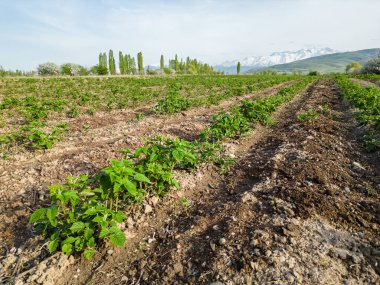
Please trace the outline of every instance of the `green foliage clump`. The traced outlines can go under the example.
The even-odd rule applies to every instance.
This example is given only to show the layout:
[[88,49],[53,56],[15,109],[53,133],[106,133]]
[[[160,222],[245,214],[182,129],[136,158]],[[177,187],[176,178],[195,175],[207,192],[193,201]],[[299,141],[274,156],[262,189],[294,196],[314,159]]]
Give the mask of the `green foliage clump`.
[[159,113],[166,114],[171,114],[178,113],[187,109],[191,107],[191,102],[187,99],[180,95],[178,90],[176,86],[171,86],[173,87],[168,87],[170,88],[168,93],[164,99],[159,100],[157,104],[156,109]]
[[380,74],[380,56],[377,57],[370,60],[366,63],[364,65],[361,71],[366,74]]
[[297,119],[302,122],[307,121],[311,121],[315,120],[318,116],[318,112],[317,111],[313,109],[309,109],[308,111],[301,113],[300,113],[297,115]]
[[249,122],[239,110],[239,107],[236,106],[232,108],[230,113],[228,114],[224,111],[222,111],[212,117],[213,122],[212,125],[201,134],[201,137],[206,140],[212,139],[213,140],[218,140],[224,138],[229,138],[242,135],[242,134],[246,133],[250,130],[250,126]]

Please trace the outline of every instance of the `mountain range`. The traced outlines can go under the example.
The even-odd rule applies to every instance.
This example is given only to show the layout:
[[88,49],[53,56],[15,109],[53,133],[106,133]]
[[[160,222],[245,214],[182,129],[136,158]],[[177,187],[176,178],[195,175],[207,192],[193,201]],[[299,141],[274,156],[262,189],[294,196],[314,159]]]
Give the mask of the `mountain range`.
[[267,67],[276,65],[289,63],[314,57],[336,53],[340,52],[338,51],[327,47],[325,48],[314,48],[302,49],[295,51],[291,51],[275,52],[267,56],[256,56],[248,57],[238,60],[227,61],[213,67],[218,71],[223,71],[226,73],[236,73],[236,67],[238,62],[242,63],[241,64],[241,72],[243,73],[249,70],[259,68]]
[[259,72],[265,70],[274,70],[280,72],[287,72],[285,73],[297,72],[306,73],[310,70],[315,70],[324,73],[344,72],[347,65],[353,62],[358,62],[363,65],[369,60],[375,57],[380,55],[380,48],[374,48],[372,49],[368,49],[355,51],[335,53],[326,55],[317,56],[306,59],[296,61],[289,63],[275,65],[268,67],[260,67],[262,68],[254,67],[246,71],[246,73],[252,73]]

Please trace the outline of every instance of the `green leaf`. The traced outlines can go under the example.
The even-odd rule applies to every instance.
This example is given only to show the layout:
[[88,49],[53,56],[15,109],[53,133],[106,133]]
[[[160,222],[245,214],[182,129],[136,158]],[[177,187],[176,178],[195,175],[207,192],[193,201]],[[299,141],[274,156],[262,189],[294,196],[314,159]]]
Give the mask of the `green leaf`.
[[99,238],[103,238],[108,236],[110,232],[109,229],[105,228],[103,229],[102,229],[99,235]]
[[125,218],[126,217],[124,213],[120,211],[117,212],[113,214],[113,219],[117,221],[118,223],[122,223]]
[[96,238],[92,237],[88,240],[87,245],[89,247],[95,247],[96,245],[95,239]]
[[112,244],[116,246],[123,247],[125,244],[125,236],[123,232],[118,228],[117,227],[113,227],[111,228],[110,229],[110,240]]
[[75,242],[76,240],[76,238],[71,236],[67,237],[63,242],[62,240],[62,245],[69,244],[71,244]]
[[179,162],[183,160],[184,156],[183,152],[177,151],[179,150],[176,150],[172,151],[172,154],[176,161]]
[[87,228],[84,232],[84,236],[86,239],[90,239],[93,235],[94,234],[94,230]]
[[50,253],[54,253],[52,252],[56,251],[57,248],[59,244],[59,242],[56,238],[55,240],[51,241],[48,246],[48,249]]
[[46,208],[41,208],[34,211],[29,220],[29,223],[35,223],[37,222],[45,219],[47,210]]
[[62,252],[68,255],[69,255],[73,252],[73,248],[72,244],[64,244],[62,247]]
[[84,214],[87,215],[94,215],[98,213],[99,211],[94,207],[90,207],[92,208],[87,209]]
[[82,222],[75,222],[70,228],[70,230],[74,233],[82,231],[85,227],[85,224]]
[[134,179],[137,181],[142,182],[151,183],[151,182],[145,175],[140,173],[137,173],[134,175]]
[[88,260],[92,260],[92,259],[94,255],[97,251],[93,249],[86,249],[83,254],[84,254],[85,258]]
[[56,227],[58,223],[57,219],[56,218],[58,214],[58,207],[55,205],[54,205],[47,209],[46,216],[48,217],[49,221],[53,227]]
[[128,191],[132,196],[135,196],[137,194],[136,185],[129,180],[127,179],[126,178],[123,182],[123,184]]

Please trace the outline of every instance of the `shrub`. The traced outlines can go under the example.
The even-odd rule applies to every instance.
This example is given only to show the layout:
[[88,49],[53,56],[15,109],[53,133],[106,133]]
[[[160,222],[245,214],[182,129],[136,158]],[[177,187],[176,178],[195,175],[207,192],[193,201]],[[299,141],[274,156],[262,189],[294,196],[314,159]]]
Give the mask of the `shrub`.
[[370,60],[364,65],[362,69],[362,73],[367,73],[380,74],[380,54],[379,56]]
[[87,75],[88,72],[86,68],[77,64],[71,63],[66,63],[62,65],[61,66],[61,74],[66,75],[74,76],[77,75]]
[[316,76],[320,74],[318,71],[314,70],[310,70],[308,74],[310,76]]
[[60,67],[54,63],[48,62],[49,63],[40,64],[37,68],[38,74],[42,76],[48,76],[59,75],[60,73]]

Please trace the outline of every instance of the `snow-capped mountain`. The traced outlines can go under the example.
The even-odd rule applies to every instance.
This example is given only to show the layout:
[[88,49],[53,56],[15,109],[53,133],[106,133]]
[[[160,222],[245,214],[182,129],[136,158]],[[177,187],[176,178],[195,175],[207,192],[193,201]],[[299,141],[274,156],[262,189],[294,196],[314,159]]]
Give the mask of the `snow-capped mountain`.
[[239,61],[240,61],[242,68],[243,66],[256,67],[266,67],[279,64],[289,63],[295,61],[309,58],[324,55],[331,54],[339,52],[330,48],[310,48],[308,49],[301,49],[297,51],[293,51],[275,52],[267,56],[259,56],[247,57],[243,59],[239,60],[228,61],[221,64],[217,67],[227,67],[236,66]]

